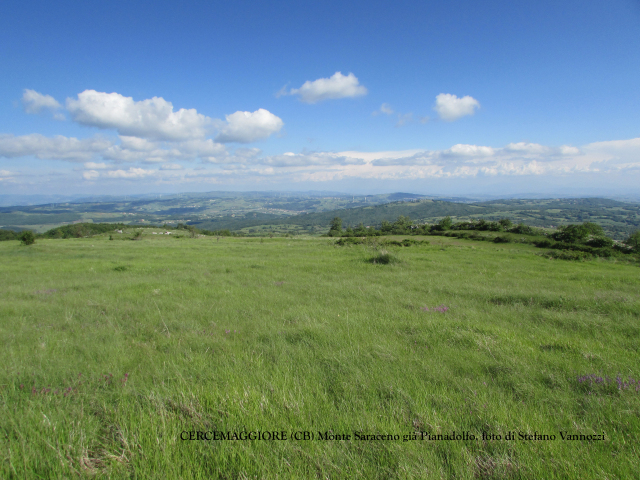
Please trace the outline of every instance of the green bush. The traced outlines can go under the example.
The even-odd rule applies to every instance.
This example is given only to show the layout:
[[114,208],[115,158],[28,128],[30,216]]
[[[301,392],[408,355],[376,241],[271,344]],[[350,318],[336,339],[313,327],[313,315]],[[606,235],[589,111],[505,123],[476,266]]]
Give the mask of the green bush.
[[35,243],[35,236],[33,232],[29,230],[25,230],[20,234],[19,238],[22,244],[25,245],[31,245]]
[[575,224],[561,227],[550,236],[555,240],[570,243],[575,243],[583,241],[590,235],[599,237],[604,236],[604,230],[598,225],[591,222],[585,222],[581,225]]
[[538,247],[539,248],[551,248],[554,244],[555,243],[547,239],[546,239],[539,241],[535,241],[533,242],[534,246]]
[[453,225],[452,219],[449,217],[451,216],[447,216],[441,220],[432,228],[441,231],[446,231],[451,229]]
[[640,230],[636,230],[635,232],[626,239],[624,243],[630,247],[636,252],[640,252]]
[[586,245],[596,248],[608,248],[612,247],[614,243],[612,239],[607,237],[600,236],[594,237],[585,242]]
[[0,241],[13,240],[19,239],[19,234],[12,230],[0,229]]
[[513,227],[508,230],[511,234],[512,233],[523,235],[535,235],[539,233],[533,227],[526,225],[522,223],[519,223],[519,224]]

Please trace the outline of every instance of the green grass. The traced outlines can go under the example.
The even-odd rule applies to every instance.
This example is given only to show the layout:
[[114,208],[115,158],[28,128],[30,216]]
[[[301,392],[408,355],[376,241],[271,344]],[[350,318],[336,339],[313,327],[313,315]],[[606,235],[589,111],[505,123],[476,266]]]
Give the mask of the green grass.
[[[381,478],[633,478],[639,470],[640,393],[633,388],[619,389],[615,383],[578,382],[578,376],[591,375],[639,379],[640,280],[638,264],[607,260],[576,262],[545,259],[531,246],[428,237],[430,244],[385,248],[399,261],[391,264],[370,263],[379,252],[361,245],[336,247],[329,238],[176,238],[146,234],[141,241],[108,241],[108,235],[86,239],[42,240],[27,248],[14,241],[0,242],[0,456],[0,478]],[[181,441],[181,431],[313,431],[314,441]],[[556,435],[556,441],[492,440],[459,441],[401,440],[415,431],[436,435],[454,431],[506,435],[509,431]],[[605,441],[562,441],[559,431],[575,434],[603,434]],[[369,434],[398,434],[400,440],[354,441],[353,431]],[[352,435],[351,440],[318,441],[318,431]]]

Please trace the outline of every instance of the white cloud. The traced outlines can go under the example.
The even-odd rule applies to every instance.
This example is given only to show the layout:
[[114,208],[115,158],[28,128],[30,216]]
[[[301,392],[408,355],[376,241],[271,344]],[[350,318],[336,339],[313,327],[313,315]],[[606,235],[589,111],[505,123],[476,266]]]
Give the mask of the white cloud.
[[264,109],[260,109],[254,112],[239,111],[226,116],[227,125],[223,127],[217,136],[216,141],[223,143],[233,142],[248,143],[264,139],[277,132],[281,129],[284,124],[280,118]]
[[136,168],[132,167],[127,170],[118,169],[106,172],[106,176],[110,178],[136,179],[142,178],[154,175],[157,173],[153,170],[147,170],[140,168]]
[[175,146],[182,152],[196,156],[203,157],[208,157],[212,156],[225,155],[227,151],[225,146],[210,139],[204,140],[192,140],[181,142]]
[[324,100],[363,96],[368,93],[367,89],[358,83],[360,82],[352,72],[345,76],[341,72],[337,72],[329,78],[321,78],[314,81],[307,81],[298,89],[290,89],[289,95],[298,95],[301,101],[305,103],[313,104]]
[[[37,114],[45,111],[49,111],[53,112],[62,108],[62,105],[49,95],[45,95],[30,89],[25,89],[22,97],[22,101],[25,112],[31,114]],[[56,114],[56,118],[60,119],[60,114]]]
[[578,155],[582,152],[576,147],[565,145],[559,147],[560,154],[563,155]]
[[107,169],[108,167],[106,163],[87,162],[83,164],[85,168],[93,170],[100,170]]
[[120,140],[122,148],[130,150],[141,151],[151,151],[158,148],[158,142],[149,141],[148,139],[132,136],[119,135]]
[[126,97],[117,93],[106,93],[93,90],[86,90],[79,94],[77,100],[68,98],[66,102],[67,108],[75,122],[104,129],[116,129],[120,135],[156,140],[184,140],[205,137],[209,132],[213,124],[213,120],[199,113],[194,109],[181,109],[174,112],[172,103],[167,101],[160,97],[156,97],[136,102],[130,97]]
[[184,167],[178,164],[165,164],[160,167],[161,170],[180,170],[184,169]]
[[527,153],[534,154],[544,154],[549,152],[550,148],[539,144],[522,142],[516,143],[509,143],[504,149],[513,152]]
[[434,109],[443,120],[448,121],[453,121],[465,116],[474,114],[475,110],[481,106],[478,101],[470,96],[466,96],[459,98],[455,95],[442,93],[436,96],[436,102]]
[[380,108],[380,112],[385,114],[390,115],[394,113],[394,111],[389,104],[385,103],[383,103]]
[[82,175],[85,180],[87,180],[91,181],[97,179],[100,175],[99,171],[93,170],[88,170],[82,173]]
[[470,145],[464,144],[456,144],[449,149],[442,152],[443,155],[457,157],[478,157],[476,156],[484,157],[488,156],[493,155],[495,151],[493,148],[485,146]]
[[390,105],[386,103],[383,103],[380,108],[380,109],[373,112],[372,113],[373,116],[376,116],[380,114],[390,115],[394,113],[394,111]]
[[0,135],[0,157],[14,158],[28,156],[34,156],[41,159],[56,159],[74,161],[89,161],[94,155],[104,151],[113,145],[113,141],[102,137],[94,137],[81,140],[71,137],[58,136],[50,138],[39,134],[30,134],[25,136]]

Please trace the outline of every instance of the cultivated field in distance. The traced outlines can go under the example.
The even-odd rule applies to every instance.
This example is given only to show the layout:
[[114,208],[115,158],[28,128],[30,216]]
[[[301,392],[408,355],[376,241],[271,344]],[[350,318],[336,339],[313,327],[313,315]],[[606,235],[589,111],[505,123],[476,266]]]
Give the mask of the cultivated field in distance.
[[0,478],[428,478],[542,478],[549,479],[634,478],[640,470],[637,435],[640,430],[640,272],[637,259],[604,258],[575,262],[545,258],[533,245],[426,236],[406,247],[375,243],[337,246],[335,239],[301,236],[290,238],[224,238],[154,235],[147,228],[137,241],[109,240],[109,234],[77,239],[39,239],[29,247],[14,241],[0,242],[0,427]]

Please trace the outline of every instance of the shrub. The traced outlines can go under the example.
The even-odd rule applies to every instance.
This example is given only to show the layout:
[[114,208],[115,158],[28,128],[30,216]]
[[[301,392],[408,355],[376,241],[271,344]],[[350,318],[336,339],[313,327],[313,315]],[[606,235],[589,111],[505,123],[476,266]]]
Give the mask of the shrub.
[[508,243],[511,241],[508,237],[500,236],[496,236],[493,240],[494,243]]
[[512,233],[524,235],[535,235],[537,234],[536,230],[532,227],[524,224],[523,223],[519,223],[519,224],[509,229],[508,231]]
[[590,239],[586,242],[586,245],[597,248],[608,248],[612,247],[614,243],[612,239],[607,237],[601,236],[597,236],[599,237],[594,237]]
[[440,220],[436,226],[440,231],[443,231],[450,230],[453,224],[452,220],[451,220],[450,216],[446,216],[446,217]]
[[16,240],[19,239],[19,234],[12,230],[10,230],[0,229],[0,241],[12,240]]
[[534,241],[533,243],[536,247],[541,248],[551,248],[554,244],[555,243],[547,239],[543,239],[545,240],[538,241]]
[[35,243],[35,236],[33,232],[29,230],[25,230],[20,234],[19,238],[22,244],[25,245],[31,245]]
[[477,233],[471,233],[468,238],[471,240],[480,241],[484,241],[488,238],[484,236]]
[[363,239],[362,238],[354,237],[342,237],[337,240],[334,245],[341,246],[351,245],[355,245],[364,243]]
[[488,222],[487,225],[487,230],[492,231],[501,231],[503,230],[503,226],[501,223],[497,222]]
[[557,232],[555,232],[550,236],[555,240],[570,243],[575,243],[583,241],[590,235],[601,237],[604,237],[604,230],[598,225],[591,222],[585,222],[580,225],[574,224],[566,226],[560,227]]
[[389,264],[398,263],[399,259],[391,253],[385,250],[380,250],[377,254],[369,259],[369,262],[375,264]]
[[559,230],[550,235],[554,240],[562,242],[573,243],[579,242],[583,240],[589,235],[589,231],[581,225],[570,225],[566,226],[563,226],[558,229]]
[[626,239],[624,243],[630,247],[636,252],[640,252],[640,230],[636,230],[635,232]]

